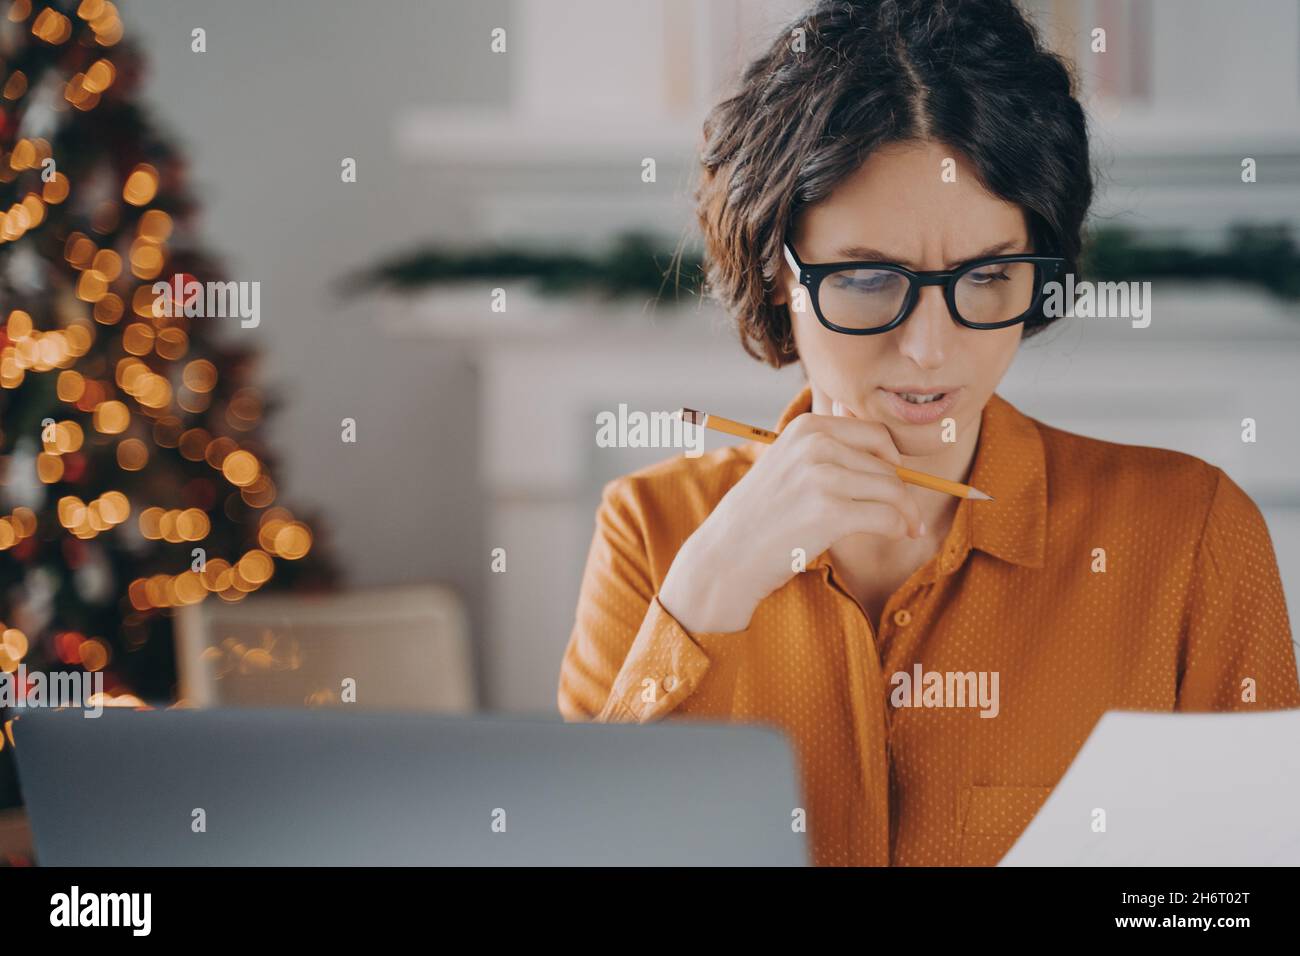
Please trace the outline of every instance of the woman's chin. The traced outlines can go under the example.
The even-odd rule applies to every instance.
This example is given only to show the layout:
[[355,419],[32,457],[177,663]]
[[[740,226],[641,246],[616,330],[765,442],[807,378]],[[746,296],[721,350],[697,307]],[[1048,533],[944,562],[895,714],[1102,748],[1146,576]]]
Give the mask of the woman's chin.
[[920,439],[908,440],[891,428],[891,432],[900,455],[905,459],[914,459],[921,460],[934,458],[952,447],[939,442]]

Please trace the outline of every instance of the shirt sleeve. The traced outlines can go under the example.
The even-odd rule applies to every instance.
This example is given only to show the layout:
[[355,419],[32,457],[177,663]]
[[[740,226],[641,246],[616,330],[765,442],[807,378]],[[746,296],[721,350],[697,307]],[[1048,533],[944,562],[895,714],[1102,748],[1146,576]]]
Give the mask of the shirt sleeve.
[[1283,589],[1269,532],[1257,505],[1221,470],[1217,468],[1217,483],[1193,569],[1185,645],[1182,650],[1176,709],[1182,711],[1231,711],[1270,710],[1300,707],[1300,685]]
[[565,720],[628,721],[645,723],[665,716],[693,693],[709,668],[709,660],[701,646],[660,603],[647,554],[645,527],[623,479],[605,485],[579,595],[574,627],[562,662],[558,692],[558,707]]

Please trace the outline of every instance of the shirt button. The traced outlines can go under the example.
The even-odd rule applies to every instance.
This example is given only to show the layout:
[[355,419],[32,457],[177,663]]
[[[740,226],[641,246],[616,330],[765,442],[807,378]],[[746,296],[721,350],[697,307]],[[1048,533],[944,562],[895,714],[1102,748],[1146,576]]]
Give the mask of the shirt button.
[[908,625],[911,620],[911,615],[909,611],[905,609],[898,609],[895,613],[893,617],[894,622],[897,626],[904,627]]

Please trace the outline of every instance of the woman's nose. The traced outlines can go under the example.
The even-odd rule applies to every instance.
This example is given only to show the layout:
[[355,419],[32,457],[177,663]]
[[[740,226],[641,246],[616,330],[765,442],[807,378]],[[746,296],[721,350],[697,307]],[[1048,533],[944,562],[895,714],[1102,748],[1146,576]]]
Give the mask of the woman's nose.
[[942,288],[938,285],[922,288],[912,313],[897,331],[900,335],[899,350],[921,368],[936,369],[944,364],[948,340],[955,328]]

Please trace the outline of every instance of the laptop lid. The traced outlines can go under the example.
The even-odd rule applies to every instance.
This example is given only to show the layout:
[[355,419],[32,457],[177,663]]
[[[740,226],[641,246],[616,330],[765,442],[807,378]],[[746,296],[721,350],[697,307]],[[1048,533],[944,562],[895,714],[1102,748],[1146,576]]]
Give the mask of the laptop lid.
[[793,759],[783,735],[767,727],[676,720],[645,725],[582,723],[502,716],[454,717],[434,715],[324,711],[107,710],[93,720],[74,710],[24,712],[13,725],[19,779],[34,836],[38,863],[48,865],[804,865],[807,859]]

